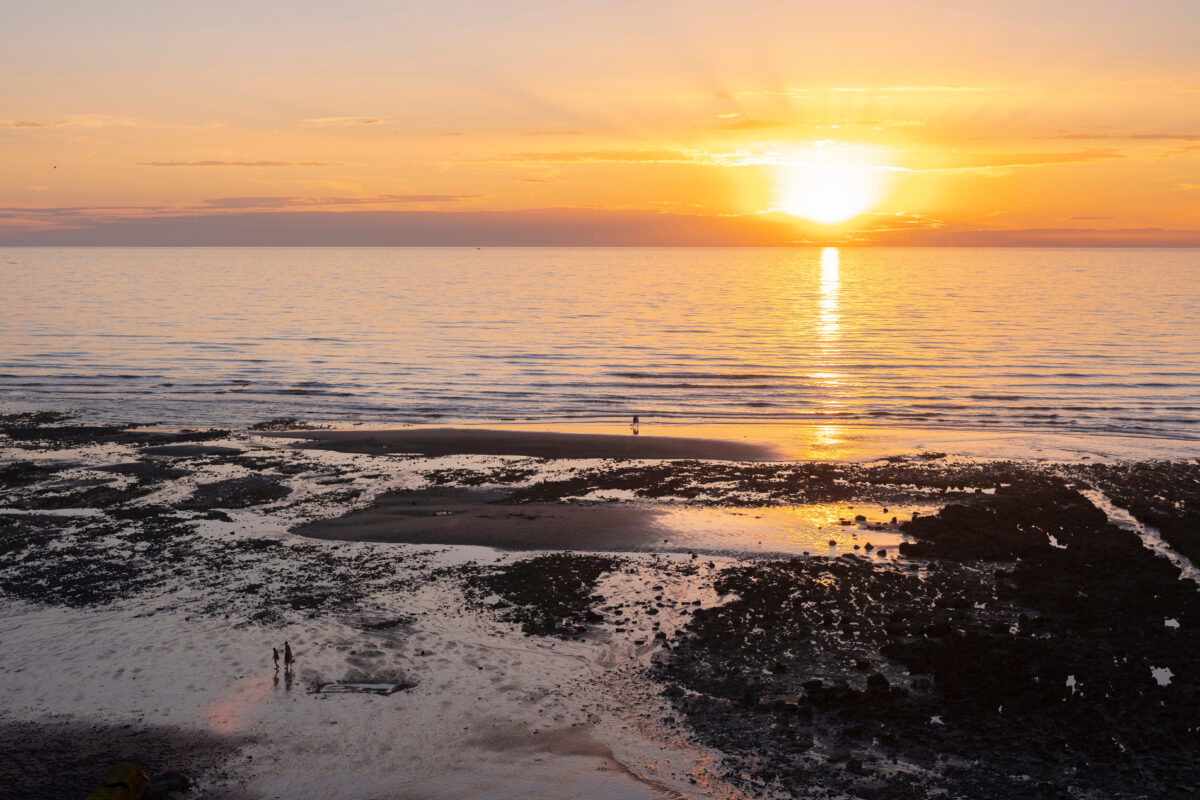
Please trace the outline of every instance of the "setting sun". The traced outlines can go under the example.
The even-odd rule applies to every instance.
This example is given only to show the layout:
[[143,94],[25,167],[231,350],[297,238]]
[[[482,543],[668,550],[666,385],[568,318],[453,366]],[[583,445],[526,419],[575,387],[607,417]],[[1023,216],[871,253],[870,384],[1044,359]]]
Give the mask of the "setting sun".
[[821,142],[804,151],[792,162],[779,167],[778,188],[779,210],[820,224],[834,225],[846,222],[874,208],[881,201],[885,188],[886,168],[876,162],[875,154],[843,143]]

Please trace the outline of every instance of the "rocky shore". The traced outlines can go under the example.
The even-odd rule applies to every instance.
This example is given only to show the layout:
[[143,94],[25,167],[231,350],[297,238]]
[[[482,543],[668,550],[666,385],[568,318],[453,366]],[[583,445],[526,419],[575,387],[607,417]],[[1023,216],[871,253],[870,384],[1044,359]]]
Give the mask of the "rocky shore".
[[[278,638],[306,625],[326,631],[296,689],[329,681],[388,681],[407,688],[393,696],[367,698],[356,724],[391,730],[379,704],[400,702],[433,720],[495,714],[547,738],[510,751],[565,759],[562,742],[589,739],[579,751],[651,796],[922,798],[1184,798],[1200,792],[1200,772],[1191,756],[1200,740],[1200,595],[1190,560],[1200,557],[1200,461],[1057,463],[1028,460],[970,460],[939,453],[900,454],[868,463],[650,460],[462,452],[460,436],[421,455],[265,437],[254,431],[153,431],[131,426],[88,426],[45,413],[0,418],[0,643],[42,641],[54,652],[56,631],[21,626],[46,610],[63,609],[83,628],[100,613],[118,630],[167,618],[227,626],[231,639]],[[4,718],[6,764],[42,764],[5,773],[7,797],[82,796],[112,757],[170,758],[208,776],[207,798],[267,794],[311,747],[325,747],[237,716],[237,726],[187,730],[197,700],[189,694],[144,697],[172,723],[120,728],[115,710],[27,690],[30,663],[5,656]],[[681,507],[751,515],[756,508],[819,508],[829,549],[772,553],[687,540],[658,536],[653,515]],[[421,768],[400,760],[371,786],[422,790]],[[512,537],[486,544],[489,515],[505,515],[504,526],[542,528],[534,546]],[[328,714],[328,701],[291,695],[276,713]],[[61,741],[104,740],[79,750],[68,767],[45,737],[61,727]],[[247,772],[245,756],[269,739],[283,756]],[[222,672],[217,657],[206,680],[252,679],[245,665]],[[356,519],[376,525],[370,543],[352,542]],[[127,673],[106,679],[106,691],[130,692]],[[532,682],[515,706],[505,693],[523,677]],[[301,535],[331,524],[342,534],[322,540]],[[482,742],[469,730],[455,747],[468,754]],[[472,694],[449,695],[444,670]],[[524,668],[499,653],[523,652]]]

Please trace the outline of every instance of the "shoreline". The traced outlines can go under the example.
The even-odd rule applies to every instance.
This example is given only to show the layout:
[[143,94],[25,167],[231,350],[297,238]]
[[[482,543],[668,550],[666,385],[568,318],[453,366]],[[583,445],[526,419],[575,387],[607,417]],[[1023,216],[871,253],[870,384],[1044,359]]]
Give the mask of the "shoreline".
[[737,422],[643,422],[641,435],[632,436],[627,423],[603,422],[543,423],[469,422],[444,425],[325,427],[294,430],[252,431],[260,435],[333,443],[308,445],[350,452],[400,453],[406,446],[423,455],[468,454],[524,455],[555,458],[688,458],[756,461],[869,461],[891,456],[941,452],[955,457],[1058,460],[1176,460],[1192,458],[1200,449],[1200,441],[1168,436],[1109,433],[1074,433],[1055,430],[918,426],[796,423],[741,421]]
[[[1009,425],[981,426],[896,423],[880,421],[789,421],[748,418],[733,420],[643,419],[639,436],[631,435],[629,422],[603,419],[526,421],[461,419],[422,423],[356,422],[310,418],[281,417],[250,423],[134,424],[104,417],[100,424],[115,428],[172,434],[201,431],[204,426],[243,434],[309,440],[312,446],[358,453],[471,454],[522,455],[551,458],[691,458],[721,460],[760,460],[867,461],[899,455],[942,452],[955,457],[998,459],[1035,459],[1061,461],[1186,460],[1200,452],[1200,437],[1186,438],[1172,433],[1095,430],[1075,431],[1062,427]],[[48,413],[68,422],[87,418],[76,411],[25,411],[0,414],[5,419]]]

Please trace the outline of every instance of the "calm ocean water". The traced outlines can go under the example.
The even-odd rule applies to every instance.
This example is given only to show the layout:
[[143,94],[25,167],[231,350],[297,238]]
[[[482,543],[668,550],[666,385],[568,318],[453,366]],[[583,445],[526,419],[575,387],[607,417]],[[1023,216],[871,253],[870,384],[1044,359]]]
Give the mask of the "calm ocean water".
[[236,425],[287,415],[311,420],[386,423],[615,420],[630,417],[683,421],[794,420],[942,426],[1044,428],[1200,437],[1200,251],[1100,249],[390,249],[0,248],[3,297],[0,319],[0,409],[70,409],[90,420]]

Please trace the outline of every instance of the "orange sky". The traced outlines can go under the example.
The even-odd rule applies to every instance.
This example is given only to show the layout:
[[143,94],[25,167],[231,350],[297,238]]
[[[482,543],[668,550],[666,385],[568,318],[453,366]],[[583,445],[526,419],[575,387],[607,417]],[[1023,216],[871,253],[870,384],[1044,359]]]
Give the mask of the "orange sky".
[[1200,5],[1191,0],[990,3],[874,0],[833,4],[790,2],[387,2],[368,0],[196,4],[47,0],[5,10],[0,28],[0,243],[301,244],[1170,244],[1200,246]]

